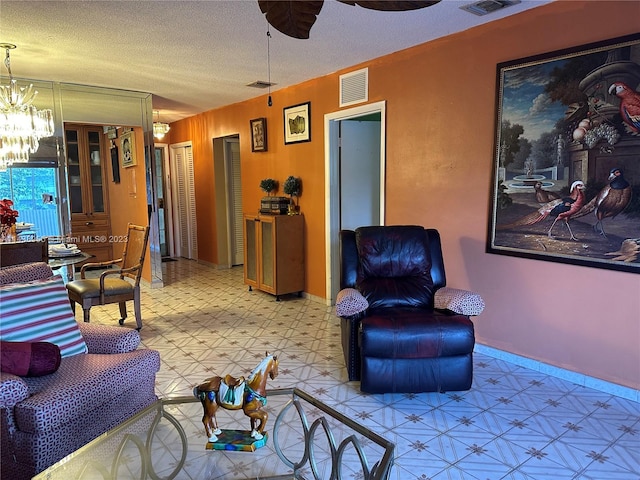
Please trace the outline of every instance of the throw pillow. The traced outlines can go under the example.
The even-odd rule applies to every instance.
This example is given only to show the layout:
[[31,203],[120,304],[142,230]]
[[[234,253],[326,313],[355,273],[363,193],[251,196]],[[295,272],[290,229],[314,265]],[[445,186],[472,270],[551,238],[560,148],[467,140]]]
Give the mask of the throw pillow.
[[336,298],[336,315],[343,317],[351,316],[365,311],[369,305],[365,297],[357,290],[353,288],[345,288],[339,292]]
[[53,373],[58,369],[61,359],[60,349],[57,345],[47,342],[14,342],[0,341],[0,371],[20,376],[43,376]]
[[32,281],[32,282],[0,286],[0,339],[5,341],[48,342],[56,344],[60,349],[62,358],[87,352],[87,346],[81,334],[70,305],[67,292],[61,277],[55,276],[48,279]]

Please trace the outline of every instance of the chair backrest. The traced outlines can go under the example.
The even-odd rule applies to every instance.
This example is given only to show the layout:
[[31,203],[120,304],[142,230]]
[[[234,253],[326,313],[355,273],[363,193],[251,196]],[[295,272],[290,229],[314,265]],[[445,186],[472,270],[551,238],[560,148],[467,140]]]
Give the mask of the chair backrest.
[[122,256],[122,264],[121,268],[124,270],[129,269],[133,269],[131,272],[123,273],[123,275],[135,280],[135,284],[138,285],[141,277],[147,246],[149,231],[149,227],[137,226],[129,222],[127,230],[127,241]]
[[47,262],[48,258],[48,239],[32,241],[6,242],[0,242],[0,267],[15,265],[33,262]]
[[372,308],[386,306],[424,306],[433,304],[433,292],[446,285],[446,280],[439,233],[434,229],[425,229],[419,226],[375,226],[373,227],[360,227],[354,231],[344,230],[340,232],[340,288],[357,288],[366,296]]

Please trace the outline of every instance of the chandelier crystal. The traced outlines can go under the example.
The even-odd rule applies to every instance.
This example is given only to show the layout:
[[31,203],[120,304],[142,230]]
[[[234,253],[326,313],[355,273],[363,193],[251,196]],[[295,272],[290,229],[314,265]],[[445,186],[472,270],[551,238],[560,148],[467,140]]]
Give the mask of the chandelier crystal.
[[27,87],[19,87],[11,72],[10,61],[10,50],[17,47],[12,44],[0,44],[0,48],[6,49],[5,65],[9,73],[9,86],[0,86],[0,171],[17,162],[28,162],[30,153],[34,153],[38,150],[40,138],[53,136],[54,131],[52,111],[48,109],[39,110],[32,104],[38,92],[34,89],[32,83]]
[[153,123],[153,131],[154,137],[158,139],[159,140],[161,140],[170,129],[170,126],[166,123],[160,122],[159,119],[159,111],[155,111],[158,121]]

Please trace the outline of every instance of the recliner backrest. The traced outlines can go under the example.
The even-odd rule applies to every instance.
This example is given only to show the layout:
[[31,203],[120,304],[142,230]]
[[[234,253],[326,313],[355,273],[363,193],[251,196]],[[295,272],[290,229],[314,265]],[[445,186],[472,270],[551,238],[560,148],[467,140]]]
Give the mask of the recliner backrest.
[[373,226],[359,228],[354,231],[346,230],[340,232],[341,278],[341,288],[357,288],[367,299],[371,308],[394,307],[414,307],[431,308],[433,304],[433,292],[446,284],[439,235],[437,231],[419,226]]

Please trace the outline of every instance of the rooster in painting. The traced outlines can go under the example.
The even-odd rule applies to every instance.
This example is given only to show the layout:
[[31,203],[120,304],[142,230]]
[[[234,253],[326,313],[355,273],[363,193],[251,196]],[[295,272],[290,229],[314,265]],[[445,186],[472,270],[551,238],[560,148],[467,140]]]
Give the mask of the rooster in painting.
[[551,234],[553,228],[558,220],[563,220],[569,231],[572,240],[577,240],[572,231],[569,225],[569,219],[583,207],[585,202],[585,198],[584,194],[585,186],[582,181],[574,181],[571,187],[570,196],[560,199],[553,200],[545,204],[536,211],[521,218],[512,223],[497,226],[498,231],[523,226],[532,225],[540,222],[548,217],[555,217],[553,222],[547,233],[550,238],[553,238]]
[[614,82],[609,88],[609,93],[615,95],[620,98],[620,113],[624,122],[631,131],[635,133],[640,133],[640,92],[633,91],[627,84],[620,82]]
[[577,212],[574,218],[580,218],[594,211],[597,221],[594,226],[594,230],[606,238],[606,234],[603,227],[602,220],[606,218],[614,218],[628,206],[632,198],[632,186],[624,177],[623,171],[618,168],[612,168],[608,178],[609,183],[597,195]]

